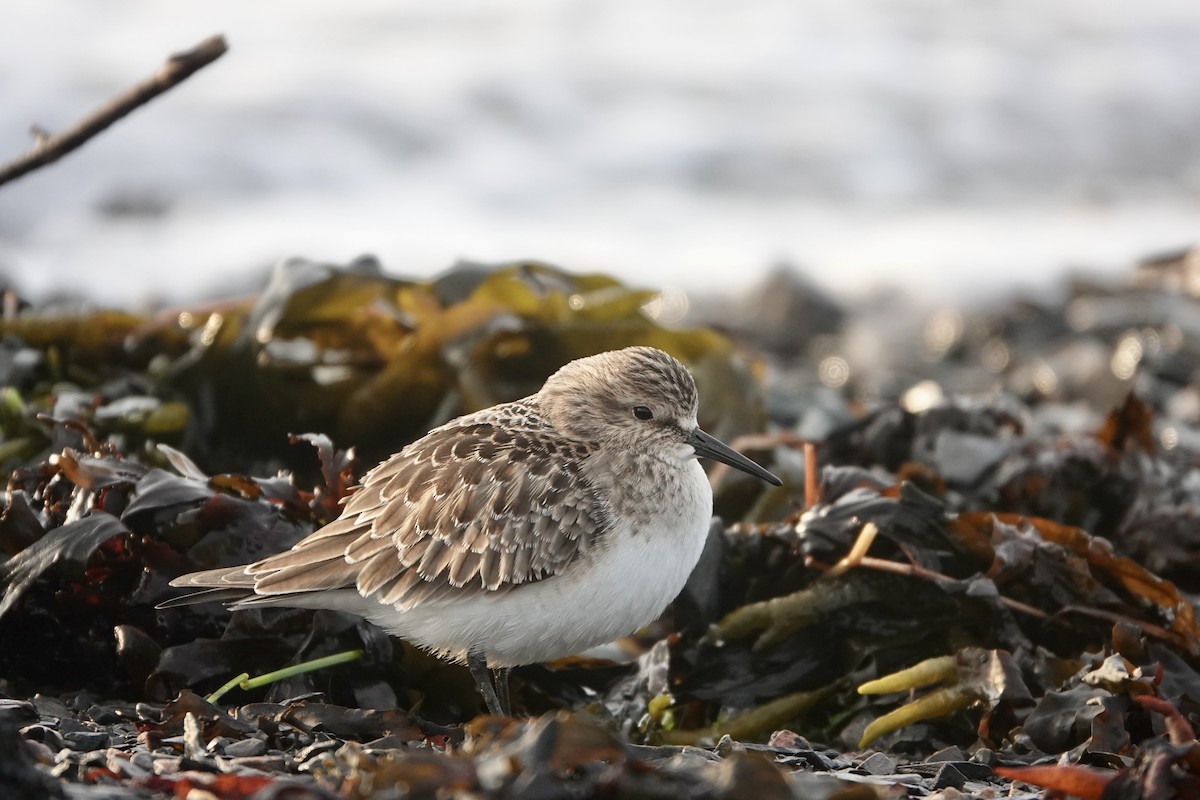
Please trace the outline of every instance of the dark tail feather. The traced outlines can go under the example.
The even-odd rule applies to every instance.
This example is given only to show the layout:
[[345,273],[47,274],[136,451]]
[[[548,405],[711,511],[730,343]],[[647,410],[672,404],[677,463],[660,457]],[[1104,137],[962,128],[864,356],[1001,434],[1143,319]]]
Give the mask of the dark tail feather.
[[231,588],[212,588],[190,593],[166,600],[156,605],[156,609],[165,609],[210,602],[222,602],[227,604],[242,600],[253,595],[253,591],[245,588],[229,587]]

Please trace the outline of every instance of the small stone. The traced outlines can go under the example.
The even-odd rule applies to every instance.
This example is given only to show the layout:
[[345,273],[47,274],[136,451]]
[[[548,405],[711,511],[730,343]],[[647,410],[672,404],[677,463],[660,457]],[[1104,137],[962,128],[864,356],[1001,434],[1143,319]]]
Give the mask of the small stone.
[[247,738],[241,740],[228,743],[224,749],[224,755],[231,758],[236,758],[260,756],[267,752],[267,744],[263,740],[256,738]]
[[142,702],[135,704],[135,712],[140,720],[152,722],[161,722],[162,716],[162,707]]
[[106,754],[106,767],[111,771],[133,780],[142,780],[150,775],[150,769],[140,767],[134,763],[129,754],[116,748],[109,748]]
[[131,755],[130,760],[131,764],[142,770],[152,772],[154,768],[155,757],[152,753],[143,750],[135,752]]
[[337,740],[329,738],[323,738],[301,748],[294,753],[294,758],[297,763],[303,763],[325,752],[336,750],[341,746],[341,742]]
[[45,725],[35,724],[24,727],[20,731],[21,735],[31,742],[36,742],[44,745],[49,748],[54,752],[61,750],[65,745],[62,737],[59,732]]
[[925,762],[943,762],[941,761],[956,762],[967,760],[965,753],[958,746],[952,745],[941,749],[931,755]]
[[768,742],[769,746],[777,747],[792,750],[813,750],[812,745],[802,736],[792,731],[786,729],[773,732]]
[[898,765],[896,760],[880,752],[876,752],[863,761],[858,767],[870,775],[889,775],[895,773]]
[[52,766],[56,760],[56,751],[52,749],[43,742],[34,740],[26,740],[26,749],[33,757],[36,762],[44,766]]
[[970,761],[984,765],[989,767],[994,766],[1000,763],[999,757],[994,751],[989,748],[981,748],[971,755]]
[[74,731],[63,735],[63,739],[67,746],[76,751],[85,752],[108,748],[111,743],[109,735],[103,732],[81,731]]
[[166,775],[178,773],[181,767],[182,758],[178,756],[160,756],[155,758],[153,765],[153,772],[157,775]]
[[727,757],[734,753],[742,753],[746,752],[745,746],[739,742],[734,741],[727,733],[718,742],[714,748],[714,752],[723,758]]
[[958,788],[963,786],[966,782],[966,777],[956,767],[954,763],[947,762],[942,767],[937,774],[934,781],[934,788],[940,789],[949,787]]
[[44,718],[48,717],[57,719],[60,718],[74,716],[69,708],[59,699],[55,697],[50,697],[40,694],[35,694],[31,701],[32,705],[36,708],[36,713]]
[[929,800],[963,800],[965,795],[955,787],[947,787],[936,795],[930,795]]

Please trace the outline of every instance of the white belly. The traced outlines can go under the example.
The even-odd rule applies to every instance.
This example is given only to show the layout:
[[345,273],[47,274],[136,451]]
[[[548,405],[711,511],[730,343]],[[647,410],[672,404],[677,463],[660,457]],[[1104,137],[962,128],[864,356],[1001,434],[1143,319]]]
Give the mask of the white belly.
[[654,620],[682,589],[703,550],[712,514],[712,495],[706,476],[697,462],[689,462],[671,503],[637,527],[618,523],[602,545],[570,565],[564,574],[521,586],[501,594],[482,593],[459,601],[423,605],[402,613],[366,600],[356,611],[395,635],[449,658],[464,659],[468,652],[484,654],[490,667],[514,666],[557,659],[630,634]]

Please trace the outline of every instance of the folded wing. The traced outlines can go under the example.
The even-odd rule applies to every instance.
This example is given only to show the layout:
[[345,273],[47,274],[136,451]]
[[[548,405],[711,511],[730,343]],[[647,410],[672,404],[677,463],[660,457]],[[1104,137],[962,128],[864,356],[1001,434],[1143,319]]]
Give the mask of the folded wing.
[[594,547],[610,526],[610,511],[581,473],[582,449],[568,447],[537,424],[501,425],[486,417],[466,417],[430,433],[366,474],[361,489],[351,496],[339,518],[297,543],[292,549],[244,567],[196,572],[176,579],[171,585],[208,589],[163,605],[219,600],[242,605],[259,604],[286,605],[287,595],[352,588],[362,595],[403,610],[419,603],[445,601],[483,592],[499,592],[558,574],[573,560]]

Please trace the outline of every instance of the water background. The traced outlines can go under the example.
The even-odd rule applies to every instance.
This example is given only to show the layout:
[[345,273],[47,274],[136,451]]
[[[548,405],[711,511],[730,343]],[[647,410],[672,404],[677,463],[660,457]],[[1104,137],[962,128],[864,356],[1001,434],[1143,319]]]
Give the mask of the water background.
[[1016,0],[506,0],[245,2],[241,0],[8,0],[0,12],[0,161],[28,150],[30,123],[55,131],[156,69],[166,55],[220,31],[228,37],[231,53],[67,158],[0,190],[0,266],[23,294],[38,299],[65,291],[120,305],[237,293],[260,282],[264,266],[291,254],[340,261],[371,251],[397,274],[431,276],[461,257],[491,262],[533,256],[576,269],[609,271],[635,284],[713,291],[747,287],[778,262],[795,263],[817,282],[843,297],[893,287],[918,298],[980,300],[1011,290],[1052,291],[1070,267],[1119,276],[1140,255],[1195,241],[1200,221],[1200,3],[1186,1]]

